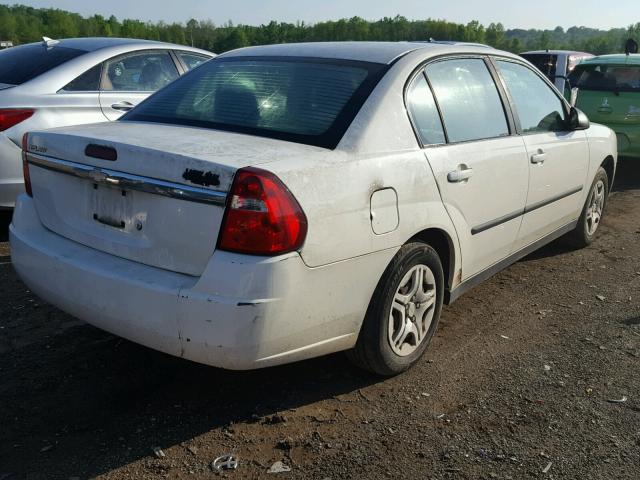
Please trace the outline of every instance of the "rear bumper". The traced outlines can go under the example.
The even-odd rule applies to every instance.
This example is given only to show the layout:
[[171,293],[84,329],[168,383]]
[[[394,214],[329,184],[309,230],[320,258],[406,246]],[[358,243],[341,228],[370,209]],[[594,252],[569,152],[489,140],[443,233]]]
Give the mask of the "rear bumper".
[[18,200],[10,233],[13,265],[22,279],[36,294],[57,307],[97,327],[146,346],[183,358],[228,369],[251,369],[286,363],[350,348],[354,345],[373,290],[395,250],[389,250],[320,268],[308,268],[296,253],[274,258],[252,257],[216,251],[202,276],[198,278],[166,271],[103,253],[64,238],[44,228],[37,215],[31,198],[21,194]]
[[21,149],[16,145],[5,135],[0,132],[0,208],[13,208],[18,195],[24,192],[24,184],[22,168]]

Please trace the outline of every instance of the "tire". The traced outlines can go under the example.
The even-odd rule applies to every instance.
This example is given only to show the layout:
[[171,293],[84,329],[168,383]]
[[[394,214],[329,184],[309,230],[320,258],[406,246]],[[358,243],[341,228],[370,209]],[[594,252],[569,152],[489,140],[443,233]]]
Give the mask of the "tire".
[[577,248],[583,248],[591,244],[595,237],[602,219],[608,196],[609,190],[609,181],[608,176],[604,168],[600,167],[597,172],[584,205],[576,228],[568,234],[567,239],[571,245]]
[[351,361],[359,367],[382,376],[391,376],[396,375],[412,367],[420,358],[427,348],[437,328],[444,298],[444,276],[441,261],[436,251],[427,244],[415,242],[403,245],[386,269],[376,288],[366,314],[355,348],[347,353]]

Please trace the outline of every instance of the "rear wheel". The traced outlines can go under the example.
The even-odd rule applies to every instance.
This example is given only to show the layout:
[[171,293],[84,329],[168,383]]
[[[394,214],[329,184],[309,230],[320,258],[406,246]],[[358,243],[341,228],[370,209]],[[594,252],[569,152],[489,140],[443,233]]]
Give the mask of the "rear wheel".
[[380,375],[389,376],[403,372],[415,364],[427,348],[437,327],[443,302],[444,286],[442,264],[436,251],[428,245],[421,243],[411,243],[402,247],[385,271],[376,289],[367,312],[356,346],[349,354],[351,360],[360,367]]
[[579,248],[585,247],[592,243],[602,220],[609,190],[609,182],[607,174],[604,168],[600,167],[596,174],[585,203],[576,228],[568,235],[568,240],[575,246]]

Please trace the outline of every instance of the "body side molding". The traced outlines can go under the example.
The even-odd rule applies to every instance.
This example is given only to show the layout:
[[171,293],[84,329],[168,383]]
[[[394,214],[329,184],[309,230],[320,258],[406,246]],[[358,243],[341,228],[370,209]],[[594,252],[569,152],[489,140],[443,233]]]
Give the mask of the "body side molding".
[[444,303],[448,305],[451,304],[466,292],[522,258],[535,251],[547,244],[571,231],[576,227],[578,221],[575,220],[527,246],[480,272],[458,285],[455,289],[451,290],[448,287],[445,291]]

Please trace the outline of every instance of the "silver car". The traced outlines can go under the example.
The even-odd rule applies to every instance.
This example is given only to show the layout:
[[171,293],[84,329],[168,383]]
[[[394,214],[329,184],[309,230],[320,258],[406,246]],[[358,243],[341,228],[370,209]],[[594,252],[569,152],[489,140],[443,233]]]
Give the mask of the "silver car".
[[17,195],[24,189],[20,147],[23,134],[31,130],[115,120],[152,93],[175,79],[187,71],[214,56],[209,52],[189,47],[152,41],[112,38],[93,38],[52,40],[45,37],[42,42],[24,45],[0,51],[0,208],[13,208]]

